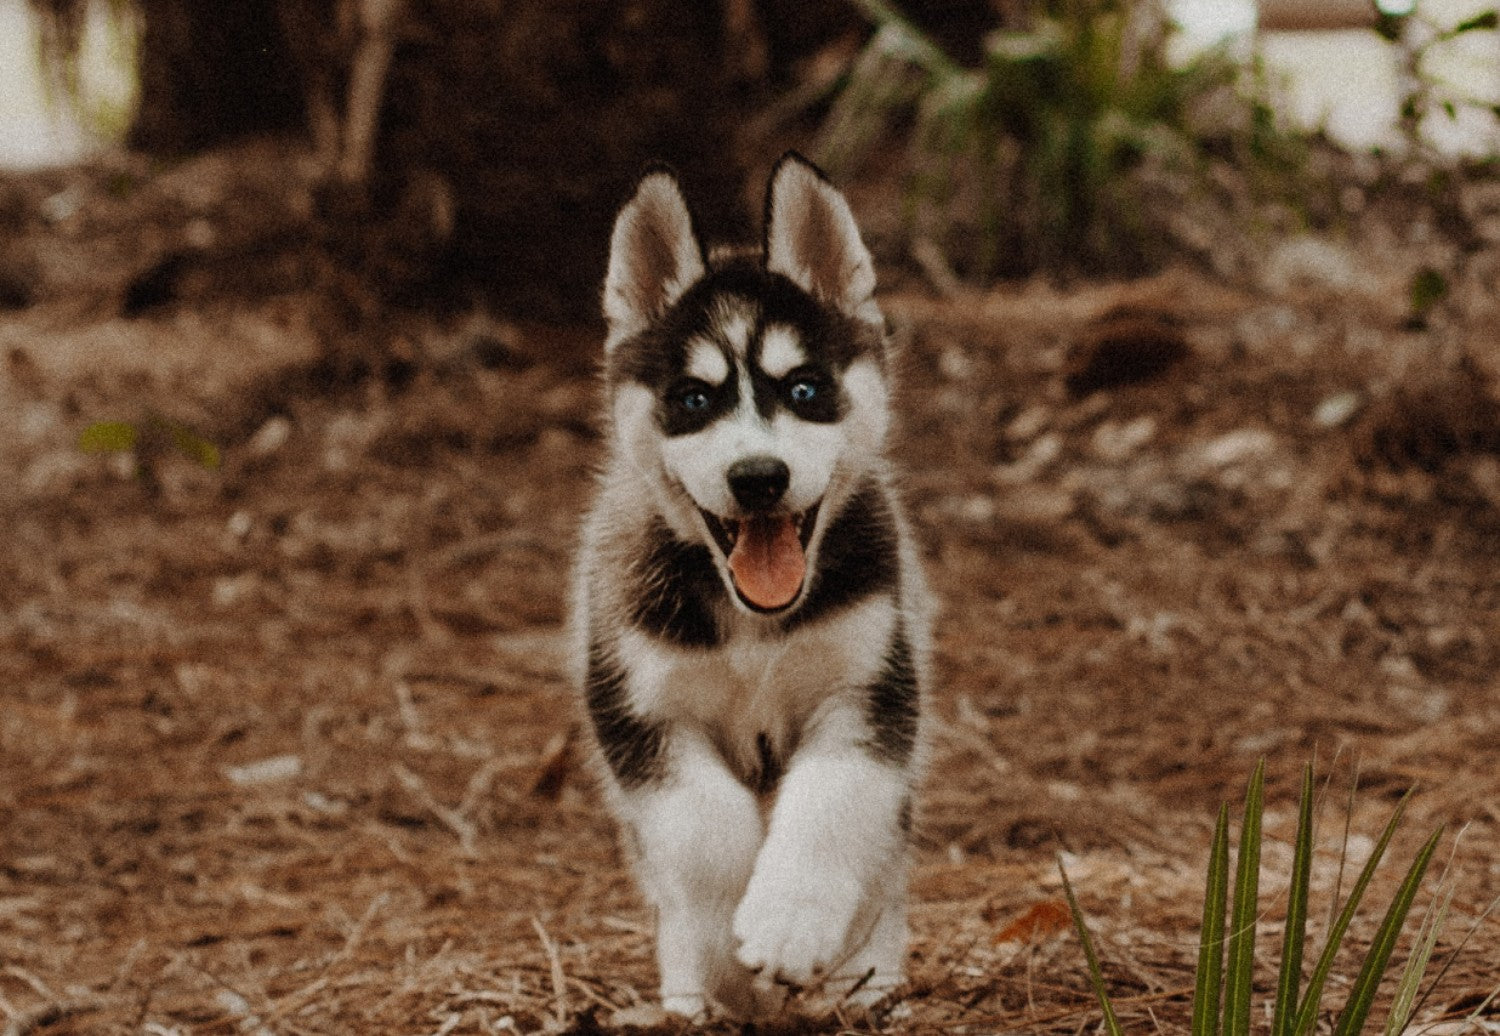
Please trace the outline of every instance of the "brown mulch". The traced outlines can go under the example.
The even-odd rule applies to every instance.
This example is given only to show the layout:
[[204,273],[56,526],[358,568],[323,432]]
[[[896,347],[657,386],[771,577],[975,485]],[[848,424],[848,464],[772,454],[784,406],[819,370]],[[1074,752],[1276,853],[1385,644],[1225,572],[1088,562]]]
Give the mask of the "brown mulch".
[[[574,529],[597,451],[591,331],[514,325],[491,315],[408,319],[386,333],[410,363],[309,380],[328,353],[316,292],[285,286],[257,303],[206,294],[129,316],[46,289],[39,304],[0,316],[0,407],[9,416],[0,456],[0,1022],[8,1033],[595,1032],[654,997],[649,922],[622,869],[611,827],[568,736],[575,719],[559,629]],[[1218,803],[1237,799],[1257,758],[1269,760],[1261,968],[1271,980],[1301,765],[1327,775],[1313,915],[1320,931],[1337,878],[1348,775],[1360,772],[1350,856],[1365,853],[1397,796],[1418,785],[1394,851],[1399,861],[1441,822],[1457,891],[1446,949],[1500,891],[1500,704],[1500,428],[1484,312],[1462,313],[1443,331],[1415,332],[1381,299],[1233,290],[1180,273],[1130,285],[1026,286],[945,301],[908,293],[886,300],[905,349],[899,456],[942,608],[929,776],[915,858],[911,983],[874,1019],[794,1019],[759,1031],[1083,1032],[1098,1024],[1078,945],[1059,910],[1058,853],[1089,915],[1123,1019],[1133,1031],[1184,1031],[1205,851]],[[133,457],[84,455],[75,441],[92,420],[182,421],[219,442],[224,465],[207,472],[162,443]],[[1464,1016],[1500,981],[1500,924],[1482,924],[1423,1008],[1427,1021]],[[1330,988],[1338,1006],[1353,965]]]

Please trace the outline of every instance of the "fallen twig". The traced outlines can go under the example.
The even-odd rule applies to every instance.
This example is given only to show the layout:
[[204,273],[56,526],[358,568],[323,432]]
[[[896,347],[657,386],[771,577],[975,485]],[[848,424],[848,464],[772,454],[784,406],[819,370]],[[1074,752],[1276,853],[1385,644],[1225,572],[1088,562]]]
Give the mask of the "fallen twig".
[[538,919],[532,916],[531,923],[539,938],[549,962],[554,996],[554,1008],[555,1020],[560,1027],[565,1025],[568,1014],[566,986],[566,980],[557,948]]

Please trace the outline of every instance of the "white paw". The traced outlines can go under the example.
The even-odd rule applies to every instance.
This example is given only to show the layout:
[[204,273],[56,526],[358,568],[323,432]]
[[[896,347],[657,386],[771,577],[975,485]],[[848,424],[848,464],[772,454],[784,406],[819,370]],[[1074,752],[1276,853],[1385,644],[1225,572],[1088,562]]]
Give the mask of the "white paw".
[[845,951],[849,930],[861,901],[861,892],[855,882],[805,875],[799,880],[778,880],[756,873],[737,909],[733,921],[733,933],[739,943],[737,957],[743,965],[769,979],[798,986],[809,985],[839,963]]
[[679,1016],[694,1020],[704,1020],[707,1016],[707,1009],[704,997],[700,995],[672,995],[663,997],[661,1008],[666,1014]]
[[828,1011],[836,1008],[851,1009],[857,1011],[869,1011],[886,999],[905,980],[901,973],[868,973],[854,978],[837,978],[826,983],[818,995],[807,1000],[808,1007],[814,1011]]

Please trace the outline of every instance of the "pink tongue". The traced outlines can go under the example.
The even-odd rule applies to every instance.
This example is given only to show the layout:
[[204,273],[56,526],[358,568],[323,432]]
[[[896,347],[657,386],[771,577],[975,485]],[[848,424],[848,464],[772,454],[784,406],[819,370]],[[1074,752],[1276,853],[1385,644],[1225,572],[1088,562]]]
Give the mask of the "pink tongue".
[[805,571],[805,559],[795,523],[789,516],[751,518],[741,523],[740,534],[727,560],[737,588],[746,599],[761,608],[772,609],[790,604],[801,588]]

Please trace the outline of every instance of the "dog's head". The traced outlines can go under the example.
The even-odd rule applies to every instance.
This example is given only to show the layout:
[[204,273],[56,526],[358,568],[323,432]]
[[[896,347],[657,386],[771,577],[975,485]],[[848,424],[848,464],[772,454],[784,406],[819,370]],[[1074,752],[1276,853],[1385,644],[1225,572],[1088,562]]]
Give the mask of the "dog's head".
[[607,368],[616,443],[650,487],[653,504],[680,538],[705,543],[738,606],[761,614],[793,609],[806,592],[824,528],[880,458],[888,425],[885,321],[876,305],[874,268],[844,197],[806,160],[791,153],[778,162],[767,187],[763,250],[722,259],[706,254],[676,179],[668,170],[649,171],[616,219],[604,292]]

